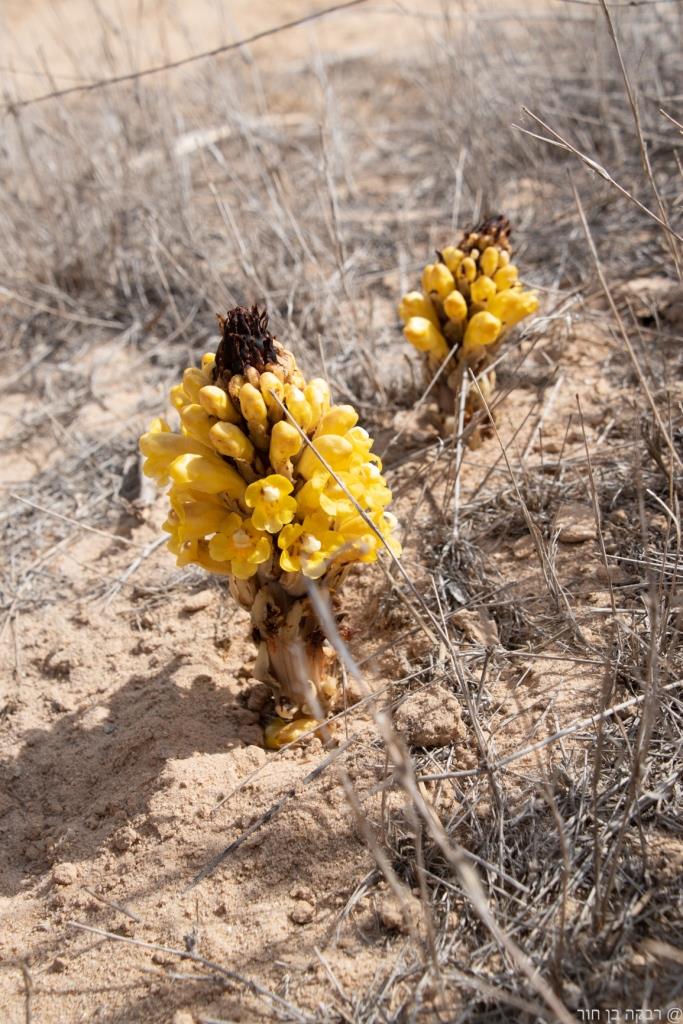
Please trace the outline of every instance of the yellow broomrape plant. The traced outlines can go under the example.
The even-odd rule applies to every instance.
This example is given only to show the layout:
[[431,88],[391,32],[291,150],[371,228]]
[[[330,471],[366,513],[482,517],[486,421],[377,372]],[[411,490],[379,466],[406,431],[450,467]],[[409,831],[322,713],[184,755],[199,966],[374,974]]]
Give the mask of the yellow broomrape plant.
[[[524,289],[518,278],[518,269],[511,263],[510,226],[506,217],[499,216],[485,221],[472,231],[466,232],[457,247],[450,246],[437,253],[438,261],[425,266],[422,276],[422,291],[413,291],[403,296],[399,308],[405,337],[423,356],[426,379],[429,383],[447,358],[449,363],[435,389],[438,403],[444,415],[454,415],[463,383],[470,369],[478,378],[478,385],[487,403],[495,385],[495,370],[491,367],[509,330],[538,309],[538,300],[534,292]],[[465,411],[465,423],[482,405],[479,391],[472,385],[468,390]]]
[[291,741],[336,707],[339,694],[334,668],[334,651],[326,641],[308,597],[309,580],[324,586],[332,600],[352,563],[374,561],[383,545],[399,555],[395,518],[385,510],[392,496],[383,478],[381,460],[371,452],[373,441],[358,423],[358,415],[351,405],[331,405],[329,384],[319,377],[306,381],[292,354],[268,332],[268,315],[254,308],[237,307],[219,320],[222,338],[216,353],[203,355],[201,367],[185,369],[182,381],[171,389],[170,401],[179,414],[179,429],[174,431],[164,419],[155,419],[140,440],[144,472],[160,485],[168,485],[169,514],[163,528],[170,534],[168,546],[180,566],[194,564],[227,578],[232,595],[251,615],[258,652],[254,675],[273,687],[277,715],[266,728],[266,742],[272,749]]

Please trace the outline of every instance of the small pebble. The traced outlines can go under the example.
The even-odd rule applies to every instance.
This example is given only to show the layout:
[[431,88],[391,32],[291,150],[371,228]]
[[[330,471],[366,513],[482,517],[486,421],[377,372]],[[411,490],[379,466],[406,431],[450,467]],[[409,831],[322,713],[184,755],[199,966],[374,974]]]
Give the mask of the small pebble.
[[558,542],[565,544],[576,544],[597,539],[597,529],[593,511],[589,506],[572,502],[561,506],[556,515],[553,526],[553,532],[557,534]]
[[211,603],[213,599],[213,593],[211,589],[207,589],[188,596],[185,600],[182,606],[182,611],[187,614],[193,614],[208,607]]
[[75,865],[71,863],[65,862],[55,866],[52,873],[53,882],[58,885],[69,885],[75,883],[78,878],[78,871]]
[[302,925],[306,924],[312,921],[316,910],[312,904],[305,900],[298,900],[295,906],[290,912],[289,916],[292,921],[297,924]]

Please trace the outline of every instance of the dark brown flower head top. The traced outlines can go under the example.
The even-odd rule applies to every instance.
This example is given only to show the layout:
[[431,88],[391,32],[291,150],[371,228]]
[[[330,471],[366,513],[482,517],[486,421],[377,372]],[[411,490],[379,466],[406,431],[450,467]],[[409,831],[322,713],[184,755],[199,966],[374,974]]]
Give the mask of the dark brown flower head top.
[[495,246],[503,250],[510,251],[510,240],[511,226],[508,218],[502,214],[485,219],[477,226],[465,232],[458,246],[466,255],[474,248],[482,252],[487,246]]
[[225,316],[217,315],[222,334],[222,338],[216,353],[214,376],[215,381],[227,381],[234,375],[243,375],[248,366],[254,367],[259,373],[264,371],[268,363],[277,363],[278,355],[275,345],[275,339],[268,329],[268,313],[254,305],[250,309],[239,306],[232,309]]

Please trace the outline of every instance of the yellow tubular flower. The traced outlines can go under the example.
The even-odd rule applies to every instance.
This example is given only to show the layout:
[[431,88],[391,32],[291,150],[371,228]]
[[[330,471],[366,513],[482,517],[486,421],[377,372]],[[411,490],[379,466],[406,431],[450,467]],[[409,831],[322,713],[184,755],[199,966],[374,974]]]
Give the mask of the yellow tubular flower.
[[306,480],[310,479],[315,473],[325,469],[325,467],[317,453],[319,452],[322,457],[335,472],[346,468],[354,449],[352,444],[342,436],[334,434],[320,436],[315,442],[316,451],[307,446],[298,461],[296,468],[298,474]]
[[358,414],[352,406],[348,405],[332,406],[323,416],[314,434],[314,438],[324,435],[335,434],[344,435],[357,424],[358,418]]
[[278,750],[309,732],[318,724],[316,719],[308,717],[300,718],[289,722],[276,716],[266,727],[264,731],[266,748],[272,750]]
[[223,504],[204,495],[196,497],[199,493],[173,487],[169,494],[172,509],[164,529],[171,533],[176,533],[180,541],[198,540],[219,530],[229,514]]
[[215,560],[210,555],[208,542],[204,539],[197,541],[197,548],[192,560],[194,562],[202,568],[212,573],[222,575],[229,575],[226,564]]
[[[490,366],[511,328],[538,309],[538,301],[534,292],[524,291],[518,281],[518,271],[510,257],[510,224],[505,216],[497,216],[464,233],[457,246],[446,246],[437,254],[442,262],[426,264],[422,276],[422,284],[431,307],[424,309],[425,296],[418,292],[410,292],[401,299],[399,313],[404,323],[403,333],[410,344],[420,352],[430,402],[436,401],[443,416],[444,428],[455,412],[460,409],[466,424],[483,408],[479,391],[469,388],[463,405],[459,399],[459,391],[470,369],[476,372],[483,390],[495,388],[495,375]],[[471,445],[478,444],[489,423],[480,416],[469,435]],[[447,358],[452,360],[452,368],[435,380],[435,376]],[[327,502],[328,488],[322,490],[322,500]]]
[[311,479],[307,480],[297,493],[297,513],[300,518],[314,514],[320,510],[322,494],[328,480],[333,479],[324,470],[314,474]]
[[361,455],[365,458],[369,455],[371,449],[374,442],[368,433],[363,427],[357,426],[353,426],[347,431],[345,436],[347,441],[351,443],[356,454]]
[[246,487],[245,482],[235,469],[215,457],[192,454],[184,454],[175,459],[170,466],[170,476],[175,483],[181,486],[188,486],[198,491],[208,494],[224,493],[237,500],[243,497]]
[[156,417],[151,422],[148,433],[154,434],[157,433],[169,433],[171,429],[166,420],[162,417]]
[[378,551],[384,546],[382,542],[382,537],[390,550],[398,557],[401,553],[401,547],[394,535],[395,521],[390,514],[379,511],[369,516],[376,529],[369,525],[362,516],[356,514],[343,520],[338,527],[339,532],[344,539],[345,547],[340,556],[340,560],[359,561],[367,563],[374,562],[377,558]]
[[279,535],[278,544],[281,549],[280,566],[287,572],[301,572],[308,578],[319,579],[328,569],[336,553],[343,543],[342,536],[329,529],[329,517],[321,512],[305,518],[302,524],[292,524],[285,527]]
[[[351,405],[331,405],[329,385],[319,377],[306,382],[292,354],[269,332],[267,314],[239,307],[218,318],[222,336],[217,352],[203,356],[200,367],[189,367],[171,391],[171,402],[180,415],[180,427],[172,430],[166,420],[156,419],[139,441],[146,472],[168,488],[168,514],[162,528],[179,566],[194,565],[228,580],[231,594],[250,614],[258,654],[253,673],[272,687],[276,717],[265,730],[268,748],[276,749],[316,724],[313,715],[328,713],[338,705],[339,687],[332,671],[335,653],[326,642],[308,593],[308,580],[319,580],[332,595],[342,585],[349,563],[374,561],[382,543],[357,514],[359,506],[387,535],[387,542],[397,551],[396,526],[384,514],[391,497],[369,435],[358,423],[358,414]],[[424,318],[438,352],[445,346],[434,321]],[[436,317],[435,307],[424,296],[421,308]],[[438,283],[449,271],[442,263],[433,276]]]
[[140,438],[140,451],[146,457],[143,466],[144,474],[156,480],[161,485],[168,481],[171,465],[179,456],[189,454],[200,455],[205,454],[210,456],[210,450],[201,444],[186,436],[174,434],[164,430],[160,431],[152,430]]
[[294,517],[297,506],[296,500],[290,496],[294,485],[284,476],[277,474],[272,474],[265,478],[254,482],[245,491],[245,501],[248,507],[253,509],[252,520],[257,529],[277,533],[283,525],[290,523]]

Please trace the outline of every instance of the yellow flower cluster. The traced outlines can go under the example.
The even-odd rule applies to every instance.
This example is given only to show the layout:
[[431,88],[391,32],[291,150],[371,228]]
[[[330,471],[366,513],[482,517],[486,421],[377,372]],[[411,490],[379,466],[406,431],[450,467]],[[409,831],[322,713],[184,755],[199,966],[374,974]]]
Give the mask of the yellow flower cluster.
[[[538,309],[538,299],[533,291],[525,290],[519,280],[518,269],[511,261],[508,218],[500,216],[488,220],[464,235],[457,247],[450,246],[437,253],[438,261],[425,266],[422,276],[422,291],[412,291],[403,296],[399,308],[399,315],[404,324],[404,335],[413,346],[424,354],[429,380],[454,349],[453,366],[446,380],[451,393],[448,412],[453,410],[453,393],[458,391],[465,371],[469,367],[479,374],[491,363],[508,331]],[[493,389],[495,378],[492,371],[480,377],[480,385],[485,395]]]
[[[186,369],[182,384],[172,388],[171,399],[180,416],[180,432],[172,432],[166,420],[156,418],[140,440],[144,472],[161,485],[170,482],[170,510],[164,528],[172,536],[168,546],[182,566],[193,562],[208,570],[247,579],[268,563],[267,572],[299,573],[318,580],[334,562],[374,561],[382,541],[353,504],[355,500],[397,554],[401,550],[393,535],[395,520],[384,511],[392,496],[382,476],[380,459],[371,452],[372,442],[366,431],[357,425],[358,415],[350,405],[330,406],[329,386],[321,379],[289,383],[277,362],[260,374],[259,386],[231,377],[226,390],[217,383],[215,356],[206,354],[201,369]],[[307,447],[301,434],[285,416],[283,405],[316,448]],[[272,399],[276,394],[283,406]]]
[[[268,331],[267,314],[239,307],[220,320],[223,337],[215,355],[205,354],[199,367],[186,368],[181,382],[171,389],[170,398],[179,415],[179,430],[173,431],[164,419],[156,419],[140,440],[144,472],[169,489],[169,514],[163,528],[170,534],[169,546],[180,566],[194,563],[209,571],[230,577],[232,593],[251,611],[264,642],[261,652],[265,675],[288,700],[295,713],[314,711],[310,701],[300,699],[301,681],[291,679],[292,669],[273,648],[273,640],[286,625],[291,639],[292,602],[306,593],[305,579],[324,579],[329,590],[337,586],[346,567],[353,562],[373,562],[384,542],[398,555],[395,518],[385,510],[392,496],[384,480],[380,458],[371,452],[373,442],[350,405],[331,405],[328,383],[318,378],[306,382],[293,357]],[[301,634],[308,645],[318,626],[310,625]],[[325,705],[318,686],[317,701]]]

